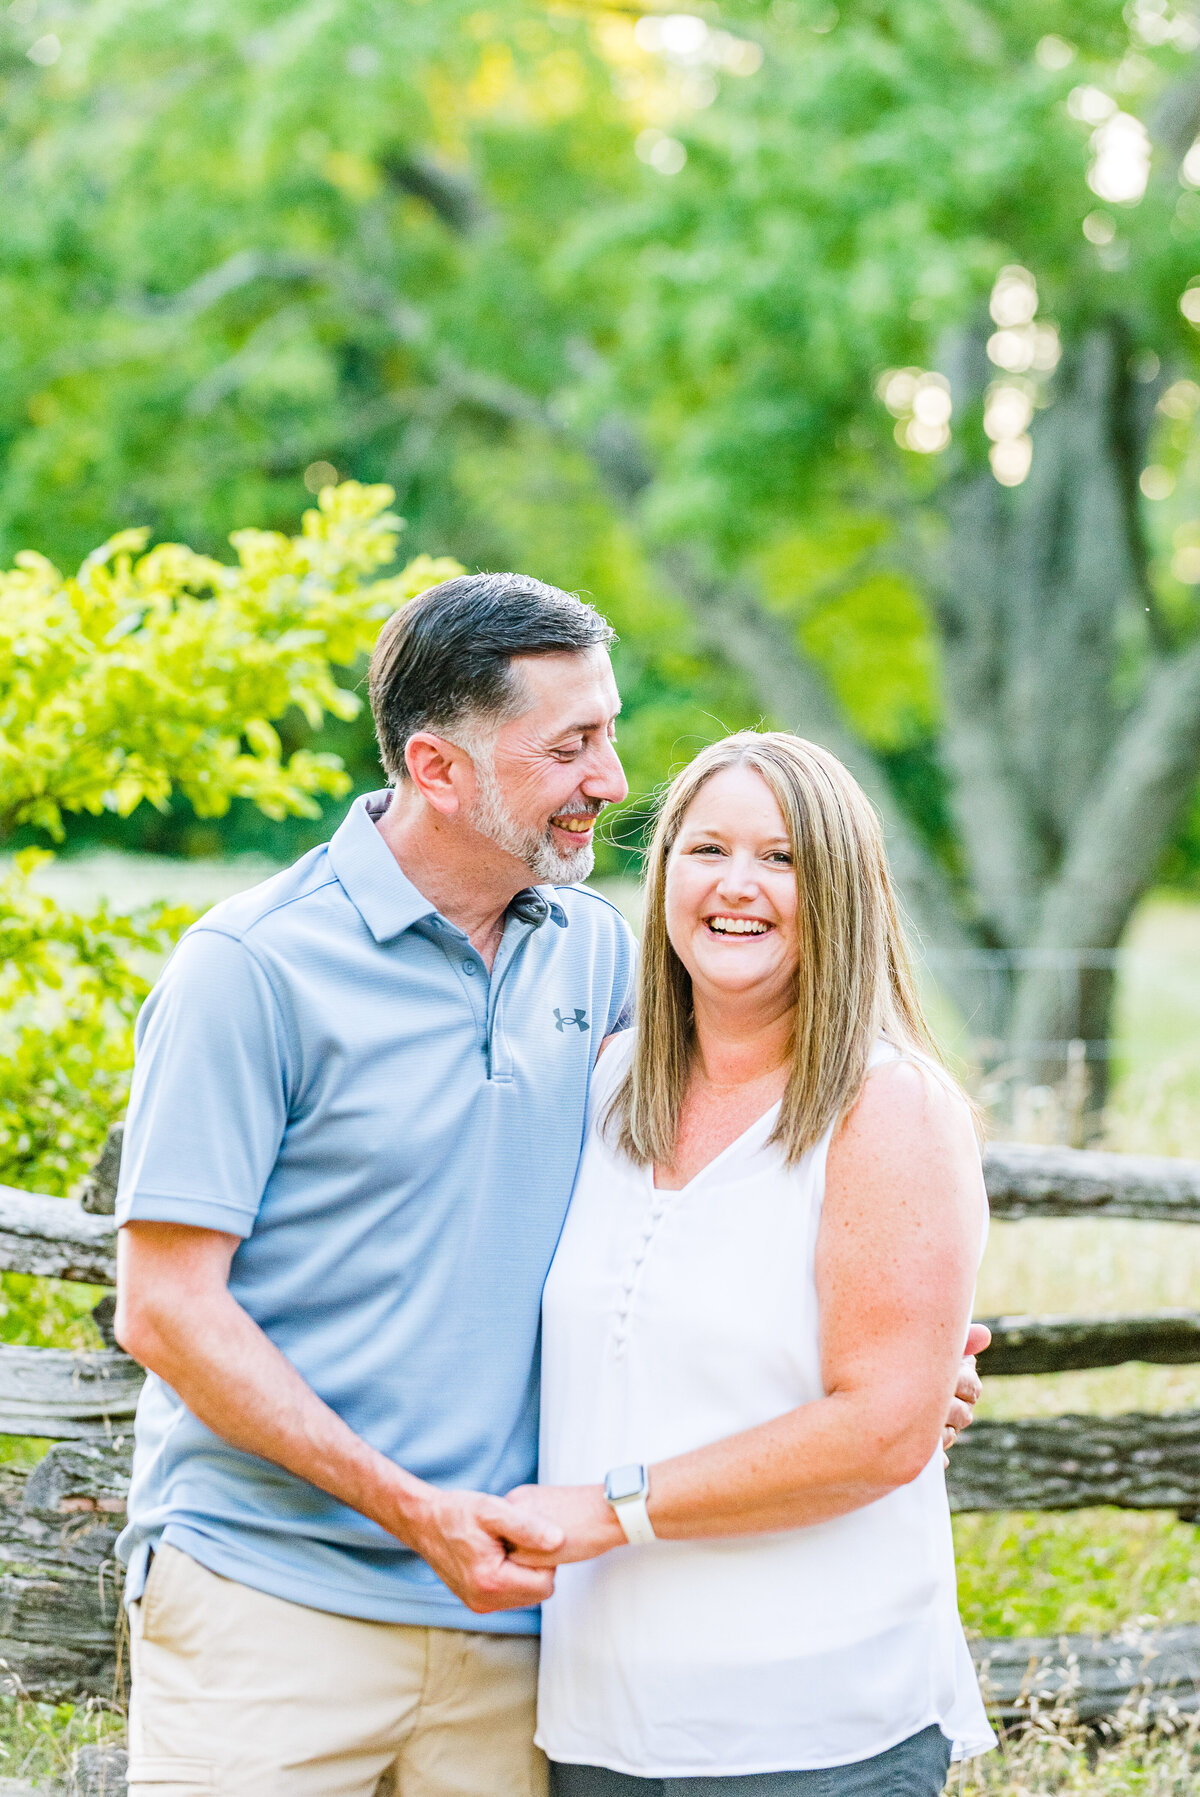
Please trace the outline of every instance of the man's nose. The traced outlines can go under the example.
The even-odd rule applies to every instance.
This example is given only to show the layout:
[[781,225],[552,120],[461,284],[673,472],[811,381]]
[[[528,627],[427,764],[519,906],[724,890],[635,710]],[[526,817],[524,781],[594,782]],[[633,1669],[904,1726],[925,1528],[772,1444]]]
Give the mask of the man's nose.
[[620,803],[629,793],[628,783],[614,745],[608,740],[597,747],[595,764],[582,784],[582,790],[587,797],[611,804]]

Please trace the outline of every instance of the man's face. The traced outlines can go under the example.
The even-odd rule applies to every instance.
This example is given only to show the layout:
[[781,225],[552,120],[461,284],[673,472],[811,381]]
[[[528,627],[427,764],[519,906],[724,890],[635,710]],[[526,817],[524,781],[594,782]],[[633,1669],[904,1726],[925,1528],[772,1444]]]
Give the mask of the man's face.
[[598,648],[584,652],[518,657],[512,663],[513,673],[529,696],[529,708],[499,729],[490,753],[473,756],[478,797],[471,818],[479,833],[528,867],[534,883],[571,884],[588,878],[594,864],[594,823],[603,806],[621,801],[629,790],[613,743],[620,702],[607,651]]

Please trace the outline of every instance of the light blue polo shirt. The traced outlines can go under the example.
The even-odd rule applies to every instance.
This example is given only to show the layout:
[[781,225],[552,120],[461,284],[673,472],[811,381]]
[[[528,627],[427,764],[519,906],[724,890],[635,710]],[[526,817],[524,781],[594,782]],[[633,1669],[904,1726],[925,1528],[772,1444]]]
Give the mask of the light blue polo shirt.
[[[531,888],[513,900],[490,977],[465,934],[438,914],[405,877],[373,823],[389,795],[358,801],[331,841],[256,889],[219,904],[184,936],[139,1016],[136,1065],[124,1141],[117,1218],[180,1222],[239,1235],[229,1288],[318,1394],[370,1445],[433,1485],[502,1493],[537,1476],[539,1298],[569,1200],[582,1143],[588,1079],[599,1045],[630,1006],[635,950],[630,930],[612,904],[585,888]],[[291,1601],[353,1617],[508,1633],[536,1632],[536,1611],[473,1616],[423,1561],[374,1523],[273,1464],[234,1449],[196,1420],[166,1383],[151,1374],[139,1402],[129,1522],[117,1546],[129,1565],[128,1601],[140,1595],[151,1548],[165,1540],[215,1572]]]

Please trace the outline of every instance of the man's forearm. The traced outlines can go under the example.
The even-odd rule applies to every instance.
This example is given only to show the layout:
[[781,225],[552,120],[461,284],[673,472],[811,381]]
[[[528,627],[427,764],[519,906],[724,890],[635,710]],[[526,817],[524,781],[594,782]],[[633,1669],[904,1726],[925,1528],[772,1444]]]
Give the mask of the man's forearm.
[[228,1290],[228,1275],[240,1238],[220,1232],[149,1220],[126,1223],[119,1233],[116,1335],[125,1349],[164,1380],[195,1417],[232,1446],[280,1466],[371,1519],[422,1557],[469,1609],[481,1613],[541,1603],[554,1587],[552,1573],[519,1567],[508,1556],[508,1546],[551,1552],[562,1540],[560,1528],[488,1494],[442,1490],[408,1473],[360,1438],[314,1391]]
[[193,1298],[184,1312],[165,1319],[143,1309],[133,1346],[136,1357],[163,1379],[200,1421],[232,1446],[277,1464],[373,1520],[408,1545],[416,1546],[418,1518],[432,1490],[362,1440],[316,1393],[227,1290]]

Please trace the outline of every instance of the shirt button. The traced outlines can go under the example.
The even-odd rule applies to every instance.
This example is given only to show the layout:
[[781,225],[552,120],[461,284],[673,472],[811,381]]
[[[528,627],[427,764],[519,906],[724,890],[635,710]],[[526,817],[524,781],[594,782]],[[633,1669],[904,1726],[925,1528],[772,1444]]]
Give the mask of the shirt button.
[[469,975],[475,975],[479,970],[479,964],[474,961],[468,960],[463,962],[463,971]]

